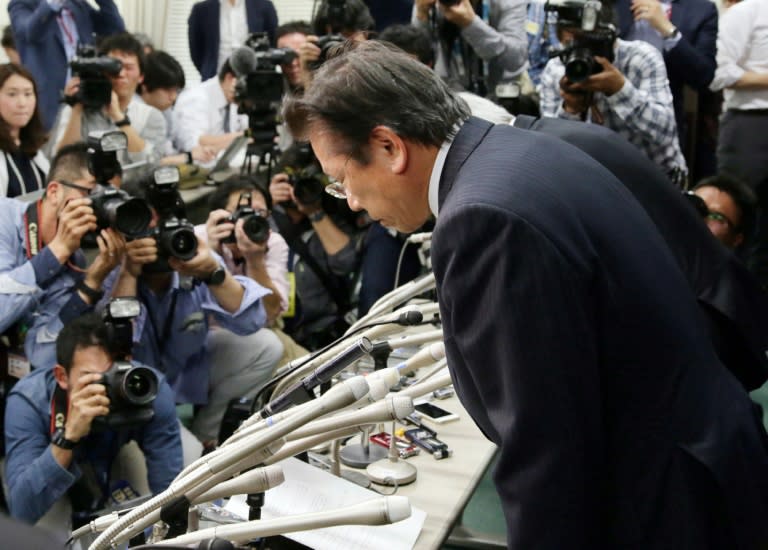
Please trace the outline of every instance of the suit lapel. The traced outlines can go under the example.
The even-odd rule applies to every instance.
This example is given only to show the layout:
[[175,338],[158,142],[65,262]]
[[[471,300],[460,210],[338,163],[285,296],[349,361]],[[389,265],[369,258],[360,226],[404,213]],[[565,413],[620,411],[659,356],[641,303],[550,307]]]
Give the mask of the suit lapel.
[[463,125],[454,139],[448,152],[441,176],[438,194],[438,204],[441,208],[454,183],[459,170],[469,156],[480,143],[493,126],[490,122],[471,116]]

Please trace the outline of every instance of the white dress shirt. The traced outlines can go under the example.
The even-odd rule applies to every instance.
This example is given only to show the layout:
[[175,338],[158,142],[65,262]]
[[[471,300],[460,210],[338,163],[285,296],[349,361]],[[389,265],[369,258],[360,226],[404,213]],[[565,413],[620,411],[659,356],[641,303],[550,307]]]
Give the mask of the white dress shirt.
[[245,131],[248,127],[248,116],[237,114],[237,105],[227,103],[218,77],[213,77],[196,86],[184,91],[179,97],[174,108],[173,119],[174,145],[178,151],[189,151],[198,144],[200,137],[206,135],[221,135],[225,133],[224,119],[227,112],[229,117],[229,132]]
[[247,17],[245,4],[245,0],[235,0],[234,5],[231,4],[229,0],[220,0],[220,17],[219,21],[220,37],[217,72],[234,50],[244,44],[248,36]]
[[768,73],[768,2],[764,0],[744,0],[725,11],[720,19],[717,43],[717,69],[710,87],[713,91],[724,89],[724,109],[754,110],[759,109],[768,109],[768,89],[728,89],[747,72]]

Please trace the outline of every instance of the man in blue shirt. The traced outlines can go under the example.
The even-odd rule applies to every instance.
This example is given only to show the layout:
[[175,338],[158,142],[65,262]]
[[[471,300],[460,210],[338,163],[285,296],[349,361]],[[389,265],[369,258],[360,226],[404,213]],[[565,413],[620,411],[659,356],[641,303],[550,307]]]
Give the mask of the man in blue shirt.
[[88,195],[97,183],[88,170],[87,146],[81,143],[62,148],[53,160],[44,197],[35,203],[28,204],[12,199],[0,198],[0,281],[0,334],[9,334],[23,343],[26,358],[33,367],[49,369],[56,363],[55,342],[58,334],[66,322],[91,309],[101,296],[101,286],[107,275],[120,263],[124,247],[124,238],[112,229],[102,230],[98,235],[99,253],[87,270],[80,242],[85,233],[96,230],[96,220]]
[[[223,260],[202,241],[198,242],[195,256],[185,262],[175,257],[167,258],[167,267],[157,262],[159,255],[156,238],[149,237],[129,242],[126,246],[126,259],[113,285],[111,278],[104,286],[111,287],[111,296],[136,296],[141,302],[141,312],[136,321],[134,337],[134,358],[163,372],[174,391],[176,403],[189,403],[200,406],[193,425],[193,433],[204,442],[212,442],[218,435],[219,424],[229,400],[254,393],[258,388],[241,387],[236,395],[218,395],[210,385],[212,370],[227,367],[216,363],[211,334],[222,329],[239,336],[252,335],[266,324],[267,318],[261,298],[272,292],[249,277],[234,276],[226,270]],[[275,335],[263,330],[265,340],[253,349],[254,361],[267,361],[276,366],[284,349]],[[215,331],[210,330],[213,323]]]
[[[94,430],[94,419],[109,415],[111,405],[104,385],[100,383],[102,376],[113,364],[114,343],[110,341],[107,326],[95,313],[79,317],[65,326],[56,342],[57,364],[53,369],[37,370],[17,383],[8,398],[5,426],[6,457],[5,472],[9,490],[9,501],[11,516],[30,523],[37,522],[60,500],[68,496],[74,512],[91,512],[105,504],[117,480],[111,480],[111,468],[120,448],[131,440],[136,441],[144,453],[150,490],[156,494],[166,489],[182,468],[182,451],[172,392],[161,376],[157,395],[152,405],[154,414],[148,422],[116,429]],[[82,508],[84,502],[96,506],[93,510],[88,507]]]

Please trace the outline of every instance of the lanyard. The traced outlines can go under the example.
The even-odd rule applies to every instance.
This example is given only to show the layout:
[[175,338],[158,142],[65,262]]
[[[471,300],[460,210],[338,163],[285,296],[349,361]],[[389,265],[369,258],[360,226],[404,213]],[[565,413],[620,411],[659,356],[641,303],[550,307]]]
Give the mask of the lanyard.
[[42,203],[42,199],[39,200],[29,205],[24,216],[26,244],[26,250],[27,258],[30,259],[38,254],[42,247],[42,238],[40,232],[39,222]]
[[51,409],[50,432],[52,433],[59,429],[63,429],[65,426],[69,403],[67,393],[56,383],[51,402]]

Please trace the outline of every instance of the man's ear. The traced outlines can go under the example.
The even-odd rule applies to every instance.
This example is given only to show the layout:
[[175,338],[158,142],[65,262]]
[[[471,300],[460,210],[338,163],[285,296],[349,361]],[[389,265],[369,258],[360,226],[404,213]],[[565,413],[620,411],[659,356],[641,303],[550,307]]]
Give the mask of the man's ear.
[[381,125],[372,128],[369,138],[369,143],[373,154],[381,153],[391,170],[395,174],[402,174],[406,169],[408,165],[408,149],[404,140],[395,132],[391,128]]
[[66,369],[62,365],[56,364],[53,369],[54,377],[61,388],[66,391],[69,389],[68,376]]

